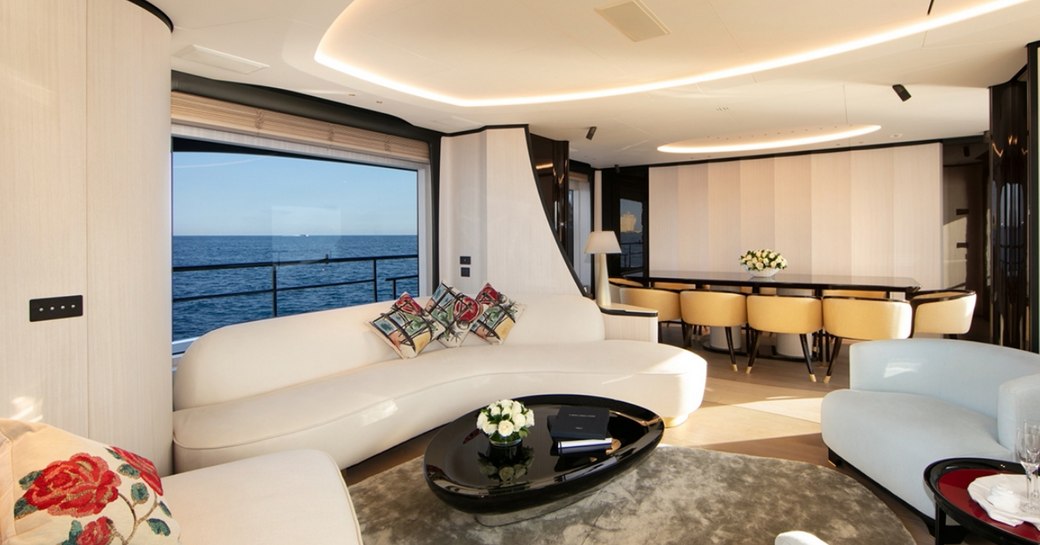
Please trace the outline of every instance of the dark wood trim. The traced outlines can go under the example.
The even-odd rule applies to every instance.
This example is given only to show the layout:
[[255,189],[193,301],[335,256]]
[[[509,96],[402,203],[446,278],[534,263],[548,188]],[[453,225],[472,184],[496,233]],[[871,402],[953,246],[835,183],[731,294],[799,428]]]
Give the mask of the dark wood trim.
[[174,31],[174,22],[161,10],[146,0],[128,0],[129,2],[138,6],[156,17],[168,27],[171,33]]
[[640,311],[629,309],[606,307],[599,307],[602,314],[614,316],[642,317],[649,318],[656,317],[659,315],[658,311],[651,309]]
[[1040,75],[1040,42],[1032,42],[1027,47],[1027,101],[1028,145],[1027,152],[1029,159],[1027,163],[1027,221],[1029,262],[1026,269],[1031,272],[1028,276],[1029,317],[1028,348],[1035,353],[1040,352],[1040,292],[1040,225],[1038,202],[1040,195],[1040,173],[1038,169],[1040,146],[1038,142],[1040,127],[1038,120],[1040,113],[1038,102]]

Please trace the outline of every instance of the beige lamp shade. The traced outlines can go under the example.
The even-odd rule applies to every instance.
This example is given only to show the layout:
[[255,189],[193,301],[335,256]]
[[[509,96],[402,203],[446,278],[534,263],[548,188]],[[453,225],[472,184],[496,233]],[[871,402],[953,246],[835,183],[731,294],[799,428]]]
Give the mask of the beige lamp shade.
[[584,251],[587,254],[617,254],[622,252],[617,238],[613,231],[592,231],[589,236]]

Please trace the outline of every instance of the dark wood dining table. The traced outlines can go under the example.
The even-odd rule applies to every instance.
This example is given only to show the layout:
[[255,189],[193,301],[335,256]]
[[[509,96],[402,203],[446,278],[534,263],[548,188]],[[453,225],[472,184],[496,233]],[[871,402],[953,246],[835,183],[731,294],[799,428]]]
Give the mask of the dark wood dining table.
[[663,270],[651,269],[649,276],[637,275],[627,275],[628,278],[646,283],[655,282],[683,282],[701,285],[745,287],[757,288],[768,287],[782,289],[804,289],[811,290],[817,295],[821,295],[823,291],[832,289],[853,290],[882,291],[891,294],[903,294],[908,300],[912,294],[920,289],[919,283],[912,278],[900,277],[817,274],[794,273],[779,271],[772,277],[754,277],[744,271],[709,271]]

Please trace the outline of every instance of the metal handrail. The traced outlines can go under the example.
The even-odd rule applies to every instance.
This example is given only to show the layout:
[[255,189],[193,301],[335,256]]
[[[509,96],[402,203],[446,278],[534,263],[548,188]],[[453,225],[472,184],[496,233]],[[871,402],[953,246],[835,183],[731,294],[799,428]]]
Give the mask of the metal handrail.
[[[253,295],[272,294],[272,316],[278,316],[278,293],[284,291],[292,291],[372,283],[373,289],[373,302],[379,299],[378,261],[383,261],[407,259],[418,259],[418,254],[387,255],[358,257],[330,258],[328,254],[322,259],[310,260],[275,261],[183,266],[172,267],[172,273],[185,272],[267,268],[271,268],[271,287],[267,289],[176,297],[172,298],[173,303]],[[288,286],[282,287],[278,286],[277,272],[279,267],[307,265],[349,263],[354,262],[372,262],[372,276],[364,279],[297,286]],[[399,280],[418,279],[418,274],[383,278],[384,282],[390,280],[394,298],[398,297],[397,284]]]

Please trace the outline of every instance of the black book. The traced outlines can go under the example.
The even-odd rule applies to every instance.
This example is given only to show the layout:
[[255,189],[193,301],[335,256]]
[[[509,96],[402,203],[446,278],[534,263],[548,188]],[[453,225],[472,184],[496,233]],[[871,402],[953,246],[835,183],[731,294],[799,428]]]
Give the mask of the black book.
[[609,409],[602,407],[567,406],[561,408],[555,416],[551,415],[547,418],[551,437],[556,440],[581,439],[606,439],[608,435],[608,427],[610,416]]

